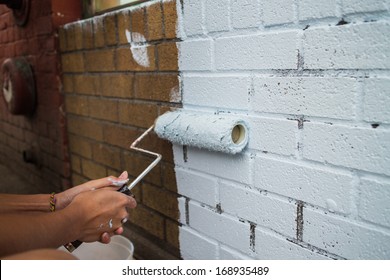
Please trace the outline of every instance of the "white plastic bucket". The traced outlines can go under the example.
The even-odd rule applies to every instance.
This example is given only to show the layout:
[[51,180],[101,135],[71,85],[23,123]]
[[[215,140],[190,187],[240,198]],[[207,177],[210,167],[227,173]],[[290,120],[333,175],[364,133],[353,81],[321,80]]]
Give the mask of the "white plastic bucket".
[[[128,239],[120,235],[116,235],[111,237],[111,242],[108,244],[103,244],[99,242],[87,243],[82,244],[76,249],[71,253],[76,257],[82,260],[129,260],[133,259],[134,247],[133,243]],[[66,251],[65,248],[61,249]]]

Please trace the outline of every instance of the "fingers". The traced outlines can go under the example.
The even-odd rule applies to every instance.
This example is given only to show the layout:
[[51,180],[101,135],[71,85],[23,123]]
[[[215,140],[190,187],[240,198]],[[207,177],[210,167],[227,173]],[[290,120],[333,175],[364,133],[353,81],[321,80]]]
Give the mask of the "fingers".
[[99,189],[104,187],[113,186],[120,187],[127,183],[129,181],[128,177],[128,173],[129,172],[125,171],[118,177],[111,176],[93,180],[87,182],[83,184],[84,187],[89,189],[92,190]]

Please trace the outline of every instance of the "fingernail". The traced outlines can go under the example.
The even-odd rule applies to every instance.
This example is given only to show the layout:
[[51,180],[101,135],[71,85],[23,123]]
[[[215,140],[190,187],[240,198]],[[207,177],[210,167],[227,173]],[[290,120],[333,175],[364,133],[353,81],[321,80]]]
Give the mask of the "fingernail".
[[127,171],[125,171],[117,178],[124,179],[128,178],[128,174]]

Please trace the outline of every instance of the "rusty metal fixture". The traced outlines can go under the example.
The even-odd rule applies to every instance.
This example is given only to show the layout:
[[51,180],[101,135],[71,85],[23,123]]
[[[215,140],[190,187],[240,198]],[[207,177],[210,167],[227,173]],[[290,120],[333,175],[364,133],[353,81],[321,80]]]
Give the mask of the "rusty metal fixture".
[[30,116],[34,113],[36,105],[36,100],[35,83],[31,67],[25,58],[9,58],[4,61],[1,69],[3,94],[2,95],[7,105],[10,114]]
[[13,10],[13,13],[16,24],[20,26],[24,26],[27,22],[29,14],[30,8],[30,4],[31,0],[0,0],[0,4],[4,4],[9,8]]

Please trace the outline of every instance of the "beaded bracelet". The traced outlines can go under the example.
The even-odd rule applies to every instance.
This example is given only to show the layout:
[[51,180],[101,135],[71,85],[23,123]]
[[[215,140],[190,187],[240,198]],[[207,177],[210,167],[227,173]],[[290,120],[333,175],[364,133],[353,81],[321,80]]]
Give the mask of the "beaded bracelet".
[[51,212],[54,212],[55,211],[56,203],[55,192],[52,192],[50,195],[50,200],[49,202],[50,206],[49,208]]

